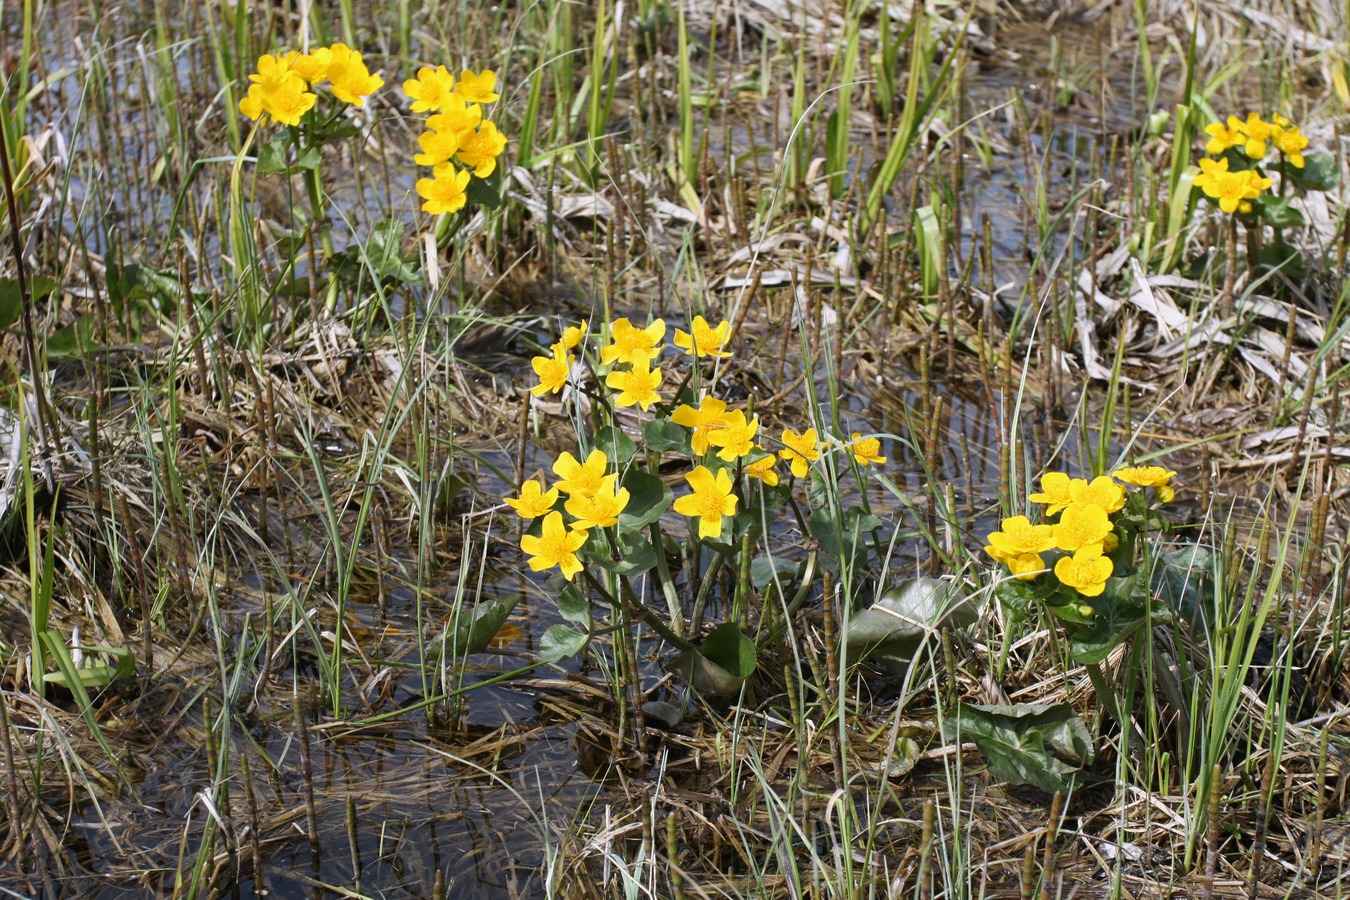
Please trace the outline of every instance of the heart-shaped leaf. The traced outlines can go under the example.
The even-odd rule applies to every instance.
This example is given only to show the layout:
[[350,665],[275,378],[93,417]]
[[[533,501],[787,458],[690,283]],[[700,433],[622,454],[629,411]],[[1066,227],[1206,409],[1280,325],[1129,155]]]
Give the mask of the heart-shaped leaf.
[[943,736],[948,741],[969,740],[974,742],[986,758],[990,773],[1005,782],[1032,785],[1048,792],[1069,790],[1085,767],[1091,765],[1095,755],[1091,738],[1083,721],[1069,704],[977,705],[959,704],[956,714],[944,723]]

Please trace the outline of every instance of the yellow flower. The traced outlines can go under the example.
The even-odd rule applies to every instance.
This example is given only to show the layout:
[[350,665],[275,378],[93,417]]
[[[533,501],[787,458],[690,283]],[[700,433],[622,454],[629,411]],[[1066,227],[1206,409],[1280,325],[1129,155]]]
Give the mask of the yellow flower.
[[[746,475],[759,480],[769,487],[773,487],[779,485],[779,477],[775,469],[777,457],[771,454],[746,465],[744,469]],[[754,447],[758,450],[763,448]]]
[[464,139],[458,152],[459,161],[473,169],[476,176],[482,179],[490,176],[495,169],[497,157],[503,152],[507,142],[506,137],[499,132],[493,122],[485,120],[477,131],[469,133]]
[[720,539],[724,516],[735,515],[738,499],[732,492],[732,481],[726,469],[719,470],[715,477],[709,469],[700,465],[685,476],[694,493],[675,499],[673,506],[677,513],[699,519],[699,537]]
[[1155,495],[1160,503],[1164,504],[1173,502],[1175,496],[1175,492],[1173,488],[1169,486],[1162,486],[1155,489]]
[[1125,501],[1125,490],[1108,476],[1100,476],[1093,479],[1090,483],[1082,479],[1073,479],[1070,484],[1070,496],[1073,504],[1095,505],[1101,508],[1108,514],[1116,512],[1123,508]]
[[586,336],[588,328],[588,320],[582,320],[579,326],[571,326],[565,329],[561,338],[561,342],[566,349],[570,350],[575,348],[583,341]]
[[880,465],[887,462],[887,457],[880,455],[881,444],[878,438],[863,438],[859,432],[853,432],[851,436],[851,443],[849,447],[859,465],[866,466],[870,464]]
[[1055,574],[1061,583],[1078,591],[1082,596],[1095,597],[1103,593],[1106,582],[1113,573],[1113,562],[1102,554],[1101,547],[1095,544],[1078,549],[1072,557],[1061,558],[1055,565]]
[[1030,553],[1015,556],[1002,560],[1008,565],[1010,573],[1020,580],[1032,580],[1046,568],[1043,559],[1039,554]]
[[495,90],[496,77],[493,70],[485,70],[476,74],[471,70],[466,69],[461,72],[459,86],[455,89],[466,101],[473,103],[489,103],[497,100],[500,96]]
[[455,87],[454,78],[445,66],[441,65],[434,69],[428,66],[419,69],[416,78],[406,80],[403,84],[403,92],[415,102],[410,106],[413,113],[439,110],[449,97],[454,93]]
[[239,108],[242,114],[254,120],[259,119],[264,112],[279,123],[290,126],[298,125],[304,114],[314,107],[317,96],[308,91],[305,80],[293,70],[286,57],[279,58],[266,53],[258,58],[257,73],[249,76],[251,83],[246,96],[240,101]]
[[652,404],[659,402],[661,398],[657,390],[663,378],[661,369],[650,369],[648,359],[641,358],[627,371],[612,371],[606,378],[606,387],[620,392],[615,399],[615,405],[619,408],[635,405],[639,405],[644,412],[649,410]]
[[677,347],[685,350],[686,354],[698,357],[711,357],[724,358],[732,356],[730,352],[723,350],[729,339],[728,332],[730,325],[725,319],[715,327],[711,327],[702,315],[696,315],[693,320],[690,333],[677,329],[675,333],[674,342]]
[[681,404],[670,417],[674,423],[694,430],[691,440],[691,445],[695,454],[702,455],[708,452],[713,434],[726,427],[727,421],[726,409],[727,404],[722,400],[709,396],[703,399],[698,410],[687,404]]
[[553,472],[560,477],[557,488],[569,496],[583,495],[588,496],[601,489],[608,465],[608,460],[604,453],[598,449],[591,451],[584,463],[578,461],[570,452],[564,451],[558,458],[552,468]]
[[467,201],[466,189],[471,176],[468,171],[457,171],[449,162],[434,167],[432,179],[419,179],[415,186],[417,194],[425,200],[421,210],[432,214],[454,213],[463,208]]
[[1301,151],[1308,146],[1308,138],[1300,134],[1299,128],[1280,116],[1276,116],[1276,130],[1272,138],[1273,142],[1277,148],[1291,164],[1297,168],[1304,168],[1306,163]]
[[644,359],[649,363],[654,361],[661,353],[661,342],[665,334],[666,326],[662,318],[655,319],[646,329],[639,329],[632,325],[627,317],[617,319],[611,324],[610,333],[612,343],[601,348],[601,363],[607,365],[613,363],[633,364],[639,359]]
[[306,54],[302,54],[297,51],[289,51],[284,58],[291,71],[298,75],[311,86],[325,80],[332,60],[332,51],[327,48],[317,48]]
[[459,151],[463,137],[468,133],[426,131],[418,137],[418,142],[422,152],[413,155],[415,163],[420,166],[434,167],[447,162]]
[[602,480],[602,484],[596,492],[590,495],[574,495],[565,502],[565,510],[576,519],[573,527],[585,530],[595,527],[609,527],[617,524],[619,515],[626,507],[630,499],[630,492],[623,488],[617,488],[618,475],[608,475]]
[[560,391],[565,385],[575,356],[566,353],[563,343],[559,342],[550,347],[551,356],[535,356],[530,363],[540,380],[540,384],[530,389],[537,396]]
[[1066,508],[1057,524],[1053,526],[1055,547],[1071,552],[1090,546],[1100,547],[1106,537],[1112,530],[1112,525],[1105,510],[1101,506],[1082,504],[1073,504]]
[[748,455],[755,449],[754,439],[758,432],[760,421],[758,416],[748,422],[744,412],[739,409],[726,415],[724,427],[711,432],[709,436],[710,445],[720,448],[717,454],[718,458],[728,462],[733,462]]
[[1227,149],[1244,145],[1246,141],[1242,124],[1235,116],[1228,116],[1227,126],[1221,123],[1212,123],[1204,129],[1206,134],[1210,135],[1210,139],[1206,144],[1206,152],[1213,156],[1217,156]]
[[1168,485],[1170,481],[1177,473],[1158,466],[1146,466],[1142,467],[1127,467],[1119,469],[1113,473],[1113,477],[1122,482],[1139,487],[1160,487]]
[[544,492],[541,484],[536,478],[525,481],[521,486],[519,498],[504,497],[504,502],[512,507],[522,519],[531,519],[545,515],[553,508],[559,497],[559,492],[556,487]]
[[1249,113],[1248,117],[1242,128],[1247,137],[1244,146],[1244,152],[1250,159],[1260,159],[1264,157],[1267,150],[1266,143],[1273,138],[1278,127],[1270,123],[1263,121],[1257,113]]
[[365,97],[379,89],[384,83],[382,78],[369,72],[360,52],[354,50],[342,43],[337,43],[331,46],[331,60],[326,77],[331,81],[332,94],[338,99],[354,106],[361,107],[365,106]]
[[1052,526],[1047,524],[1033,525],[1026,516],[1015,516],[1002,520],[1001,530],[990,533],[986,539],[988,544],[984,550],[994,559],[1011,565],[1012,561],[1020,557],[1034,555],[1053,549],[1055,542]]
[[1219,200],[1220,207],[1224,212],[1232,213],[1238,210],[1240,202],[1257,198],[1263,190],[1273,183],[1272,179],[1263,178],[1253,171],[1230,172],[1228,158],[1216,161],[1205,157],[1198,162],[1203,173],[1195,177],[1194,185],[1202,189],[1206,196]]
[[1052,472],[1042,476],[1041,480],[1042,492],[1030,495],[1028,501],[1046,505],[1045,515],[1049,516],[1054,515],[1073,502],[1070,492],[1071,479],[1066,473]]
[[815,428],[811,428],[800,434],[790,429],[783,430],[782,439],[785,449],[779,451],[779,457],[790,463],[792,475],[801,478],[806,476],[809,463],[820,459],[820,454],[818,436]]
[[553,511],[544,518],[540,536],[524,535],[521,539],[520,548],[532,557],[527,561],[532,571],[541,571],[557,566],[568,581],[584,568],[576,553],[585,543],[589,533],[583,530],[568,530],[564,525],[561,513]]

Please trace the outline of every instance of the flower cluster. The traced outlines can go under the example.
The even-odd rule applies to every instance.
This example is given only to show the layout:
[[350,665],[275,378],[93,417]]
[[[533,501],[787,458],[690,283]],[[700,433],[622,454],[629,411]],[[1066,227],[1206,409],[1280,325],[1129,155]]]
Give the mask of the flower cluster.
[[467,202],[466,191],[471,177],[486,178],[493,174],[508,140],[493,122],[483,117],[483,106],[499,99],[495,74],[491,69],[476,73],[471,70],[462,71],[457,81],[444,65],[435,68],[422,66],[415,78],[404,81],[403,90],[413,102],[411,111],[431,113],[426,121],[427,130],[417,140],[422,151],[413,157],[417,165],[432,168],[432,177],[418,180],[415,186],[418,195],[424,199],[422,210],[434,214],[458,212]]
[[1196,177],[1195,185],[1209,197],[1217,200],[1223,212],[1247,215],[1253,212],[1253,201],[1273,184],[1273,179],[1265,176],[1257,164],[1268,155],[1269,146],[1273,145],[1290,165],[1298,169],[1304,168],[1305,160],[1302,152],[1309,140],[1299,133],[1299,128],[1283,116],[1275,115],[1269,123],[1255,113],[1250,113],[1245,122],[1229,115],[1226,123],[1213,123],[1204,128],[1209,137],[1205,150],[1212,157],[1199,160],[1201,174]]
[[358,108],[364,106],[366,98],[384,85],[382,77],[370,73],[360,53],[342,43],[335,43],[331,47],[317,48],[307,53],[291,51],[279,56],[265,54],[258,59],[256,72],[248,76],[251,83],[247,94],[239,103],[240,113],[257,121],[264,113],[282,125],[297,126],[304,115],[316,105],[317,97],[312,88],[327,81],[334,98]]
[[1086,597],[1100,596],[1116,567],[1107,555],[1116,549],[1119,540],[1112,517],[1126,506],[1126,489],[1121,484],[1153,489],[1158,502],[1170,502],[1175,496],[1169,480],[1177,473],[1156,466],[1121,468],[1111,476],[1100,476],[1089,481],[1058,472],[1047,473],[1041,480],[1042,492],[1030,495],[1029,501],[1043,505],[1046,518],[1058,517],[1054,523],[1033,524],[1025,515],[1004,519],[1000,530],[988,535],[985,551],[1019,579],[1031,580],[1048,568],[1042,553],[1061,552],[1052,569],[1059,582]]
[[[831,448],[846,449],[860,466],[885,464],[879,439],[854,432],[850,441],[822,441],[813,427],[800,433],[785,428],[777,452],[761,446],[761,419],[744,409],[729,409],[727,402],[709,394],[692,403],[667,404],[661,393],[665,373],[657,364],[665,349],[666,323],[658,318],[641,328],[624,316],[609,323],[608,338],[587,354],[588,321],[566,329],[546,353],[531,360],[539,382],[530,389],[537,396],[560,392],[573,375],[578,350],[604,374],[594,378],[610,391],[606,404],[617,410],[635,406],[647,413],[657,406],[656,420],[688,429],[687,446],[694,464],[684,478],[691,492],[673,500],[673,510],[696,521],[699,538],[721,540],[727,518],[735,516],[742,505],[737,489],[745,476],[773,489],[780,484],[777,461],[786,461],[794,478],[805,478],[811,465]],[[584,548],[590,530],[614,526],[630,501],[630,493],[619,484],[625,477],[620,463],[596,448],[581,462],[565,451],[552,467],[560,480],[549,490],[537,480],[525,481],[518,497],[505,499],[525,519],[545,517],[540,534],[523,536],[521,544],[536,572],[557,566],[568,580],[583,568],[576,554]],[[695,315],[688,332],[676,328],[673,345],[696,360],[729,358],[730,325],[726,320],[714,325]],[[571,522],[555,509],[562,494],[568,496],[563,508]],[[666,446],[684,445],[684,438]]]

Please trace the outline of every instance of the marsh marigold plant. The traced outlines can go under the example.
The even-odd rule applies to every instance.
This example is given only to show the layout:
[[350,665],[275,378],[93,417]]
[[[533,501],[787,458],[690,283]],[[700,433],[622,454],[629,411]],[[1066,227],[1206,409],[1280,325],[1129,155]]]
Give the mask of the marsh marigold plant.
[[[659,317],[640,324],[622,316],[597,327],[585,321],[566,327],[532,362],[536,379],[527,389],[533,400],[562,392],[584,424],[578,431],[579,449],[563,449],[552,464],[553,482],[538,476],[524,480],[515,496],[502,498],[528,526],[518,543],[533,571],[555,570],[579,586],[567,590],[601,597],[610,611],[631,602],[647,588],[629,577],[671,579],[672,566],[665,558],[683,543],[686,560],[735,559],[745,545],[764,538],[764,521],[789,504],[795,507],[811,493],[797,479],[810,480],[814,492],[835,476],[821,464],[829,456],[860,475],[886,463],[880,437],[822,435],[815,427],[782,430],[778,441],[767,435],[759,412],[716,396],[716,379],[734,357],[730,324],[696,317],[667,344],[667,323]],[[666,640],[686,649],[693,645],[678,635],[678,614],[667,624],[645,605],[639,615]],[[423,72],[423,85],[409,91],[425,104],[444,94],[445,73]],[[567,637],[555,646],[580,648],[588,637],[564,625]],[[668,600],[681,589],[667,581],[660,593]],[[747,561],[733,561],[734,571],[748,571]],[[778,462],[786,462],[791,478],[779,474]],[[568,621],[577,622],[580,615],[572,605]]]

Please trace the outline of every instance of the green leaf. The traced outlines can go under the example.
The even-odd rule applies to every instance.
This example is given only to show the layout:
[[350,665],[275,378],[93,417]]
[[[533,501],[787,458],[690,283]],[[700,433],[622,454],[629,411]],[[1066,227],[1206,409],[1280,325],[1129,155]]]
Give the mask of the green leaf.
[[689,430],[665,418],[658,418],[647,424],[644,429],[644,440],[648,449],[657,452],[670,451],[691,452]]
[[1293,198],[1262,194],[1253,201],[1254,213],[1260,217],[1264,222],[1272,227],[1281,228],[1302,226],[1306,221],[1301,211],[1291,205]]
[[1043,590],[1036,587],[1035,582],[1009,578],[998,582],[994,590],[995,596],[999,599],[1005,613],[1011,621],[1015,623],[1027,621],[1032,617],[1035,603],[1041,598]]
[[1212,548],[1198,544],[1188,544],[1162,555],[1152,573],[1151,584],[1153,593],[1171,610],[1194,628],[1203,629],[1207,628],[1207,618],[1215,603],[1215,556]]
[[[23,308],[22,299],[17,279],[11,278],[0,278],[0,329],[8,327],[20,318]],[[56,280],[43,276],[33,276],[28,279],[28,287],[31,299],[35,303],[54,291],[59,284]]]
[[813,512],[808,523],[811,535],[818,543],[822,551],[828,558],[825,562],[827,568],[837,571],[845,564],[855,569],[866,563],[868,549],[871,543],[871,532],[881,527],[882,521],[874,515],[865,513],[858,506],[845,509],[842,526],[834,520],[828,507],[822,506]]
[[614,466],[621,469],[627,465],[636,452],[636,443],[615,426],[602,431],[597,435],[596,442],[597,448],[604,452]]
[[565,625],[557,624],[547,629],[540,639],[539,648],[539,657],[543,662],[553,663],[580,653],[588,643],[589,637]]
[[629,469],[623,478],[622,487],[630,492],[629,503],[619,518],[619,528],[622,533],[631,533],[637,531],[658,520],[671,505],[674,491],[657,476],[635,469]]
[[642,709],[646,720],[649,724],[655,723],[667,729],[673,729],[683,721],[683,716],[680,707],[665,701],[658,701],[643,702]]
[[286,155],[290,144],[289,136],[284,133],[272,141],[260,147],[257,156],[256,171],[260,174],[281,174],[287,171]]
[[632,576],[649,570],[657,564],[655,551],[643,532],[639,529],[630,532],[621,530],[617,551],[604,530],[593,530],[585,548],[587,557],[603,568],[622,576]]
[[1046,705],[1030,704],[1008,705],[982,705],[961,703],[955,715],[944,722],[943,737],[948,741],[972,740],[986,758],[990,773],[1004,782],[1032,785],[1048,792],[1070,790],[1084,768],[1092,763],[1095,755],[1090,735],[1081,719],[1069,704]]
[[752,560],[750,573],[751,583],[758,590],[762,590],[775,580],[792,581],[796,579],[801,566],[800,562],[778,557],[760,556]]
[[1321,153],[1313,153],[1304,155],[1304,167],[1300,169],[1291,165],[1286,159],[1281,165],[1281,171],[1290,177],[1297,186],[1303,190],[1330,191],[1336,187],[1339,175],[1335,159],[1332,155]]
[[[85,688],[103,688],[115,680],[131,677],[135,669],[135,659],[129,649],[103,646],[79,648],[86,656],[85,660],[79,667],[73,667],[73,671]],[[42,682],[70,689],[67,671],[62,671],[44,673]],[[111,657],[115,661],[111,664],[100,660],[90,660],[89,654],[101,654]]]
[[1279,272],[1292,279],[1299,280],[1305,277],[1307,273],[1307,268],[1301,253],[1297,248],[1286,242],[1281,241],[1262,246],[1258,254],[1258,262],[1265,269]]
[[501,188],[504,166],[499,158],[498,164],[487,178],[471,177],[466,191],[467,201],[489,209],[498,209],[502,204],[502,192]]
[[50,335],[47,342],[47,357],[52,358],[82,358],[90,351],[98,346],[93,339],[94,319],[90,314],[83,314],[73,322],[57,330]]
[[850,651],[860,651],[869,646],[889,642],[917,642],[941,627],[967,627],[974,624],[979,616],[966,597],[952,597],[948,582],[932,578],[913,578],[904,581],[883,593],[870,607],[861,610],[849,617],[846,633]]
[[670,670],[684,677],[700,692],[715,697],[726,697],[736,694],[756,668],[756,651],[754,645],[741,631],[735,622],[727,622],[714,629],[699,648],[685,652],[670,664]]
[[[1107,657],[1112,650],[1130,637],[1148,621],[1149,615],[1143,604],[1147,602],[1147,595],[1136,596],[1142,573],[1134,573],[1129,576],[1110,578],[1102,595],[1089,601],[1095,612],[1087,626],[1075,632],[1070,640],[1070,654],[1076,661],[1086,664],[1098,663]],[[1166,609],[1155,605],[1152,615],[1155,624],[1161,624],[1170,618]]]
[[592,612],[590,603],[578,587],[569,583],[559,595],[556,603],[559,614],[568,621],[579,626],[586,631],[590,630],[592,623]]
[[462,610],[455,623],[453,632],[446,649],[464,656],[484,651],[500,630],[517,604],[519,595],[508,598],[482,600],[474,604],[471,610]]

